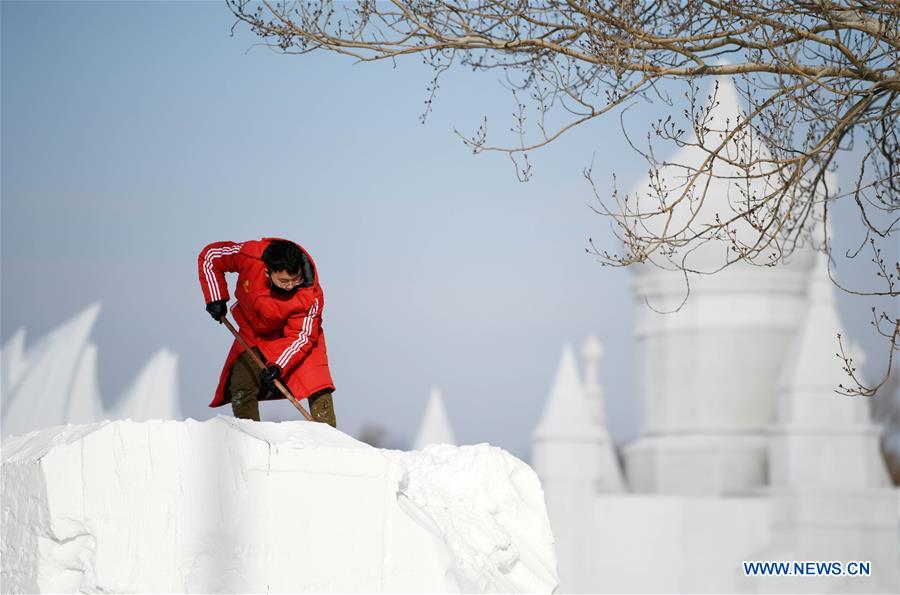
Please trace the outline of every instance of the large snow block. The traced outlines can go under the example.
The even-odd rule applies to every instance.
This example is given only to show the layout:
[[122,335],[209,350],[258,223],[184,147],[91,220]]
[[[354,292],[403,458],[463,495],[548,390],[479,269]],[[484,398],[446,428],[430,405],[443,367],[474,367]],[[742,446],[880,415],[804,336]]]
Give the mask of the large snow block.
[[513,591],[550,592],[558,586],[554,546],[539,480],[530,467],[502,450],[487,444],[463,447],[440,445],[409,453],[374,449],[324,424],[302,422],[262,423],[219,417],[209,421],[121,421],[51,428],[8,439],[3,445],[2,486],[2,588],[4,592],[202,592],[394,591],[449,592]]

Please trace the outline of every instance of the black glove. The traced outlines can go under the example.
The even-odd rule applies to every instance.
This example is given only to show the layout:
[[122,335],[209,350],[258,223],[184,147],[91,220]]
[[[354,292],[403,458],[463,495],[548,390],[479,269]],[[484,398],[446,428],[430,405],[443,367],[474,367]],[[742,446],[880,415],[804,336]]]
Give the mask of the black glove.
[[276,380],[280,379],[281,371],[280,366],[272,364],[260,371],[259,377],[262,385],[271,392],[275,392],[275,386],[274,384]]
[[206,305],[206,310],[212,317],[215,321],[221,322],[221,320],[227,313],[227,300],[217,300],[211,302]]

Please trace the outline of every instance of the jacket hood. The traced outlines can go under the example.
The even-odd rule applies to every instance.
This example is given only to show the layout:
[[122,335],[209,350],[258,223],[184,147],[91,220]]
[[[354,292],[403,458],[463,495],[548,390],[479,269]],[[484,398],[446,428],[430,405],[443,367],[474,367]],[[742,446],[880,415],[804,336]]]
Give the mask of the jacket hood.
[[241,251],[247,255],[262,260],[262,254],[269,243],[275,240],[289,241],[299,248],[301,252],[301,272],[303,280],[298,288],[307,288],[316,284],[317,280],[317,271],[313,260],[303,247],[295,242],[281,238],[271,237],[265,237],[258,241],[245,242]]

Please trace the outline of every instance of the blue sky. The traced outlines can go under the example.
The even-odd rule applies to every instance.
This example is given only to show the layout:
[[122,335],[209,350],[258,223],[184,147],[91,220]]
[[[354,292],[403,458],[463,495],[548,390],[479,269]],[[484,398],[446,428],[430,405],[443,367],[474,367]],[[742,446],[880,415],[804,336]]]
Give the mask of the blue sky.
[[508,127],[513,100],[493,75],[454,74],[446,80],[427,124],[418,122],[430,73],[418,63],[361,65],[323,54],[300,59],[271,52],[240,27],[230,36],[231,14],[220,3],[2,3],[3,251],[2,339],[24,325],[32,340],[95,300],[104,305],[94,336],[98,343],[101,390],[107,403],[119,396],[153,352],[165,344],[179,353],[183,409],[200,419],[215,412],[205,407],[230,341],[205,313],[196,275],[196,255],[206,242],[277,235],[300,241],[317,259],[326,293],[325,327],[336,385],[340,426],[353,434],[365,423],[383,425],[397,442],[412,440],[433,383],[443,390],[454,431],[463,442],[491,441],[527,457],[530,439],[564,343],[597,333],[608,349],[601,370],[609,397],[614,434],[633,434],[631,306],[626,273],[602,268],[583,252],[589,235],[601,235],[605,224],[589,211],[590,192],[579,174],[596,150],[598,162],[622,161],[620,141],[610,144],[617,122],[572,136],[555,151],[535,155],[536,177],[526,185],[518,182],[507,159],[497,155],[472,156],[452,130],[473,131],[487,114],[498,129]]
[[[283,56],[261,46],[243,26],[231,34],[232,16],[221,3],[30,3],[2,2],[2,340],[24,325],[30,342],[96,300],[104,306],[93,336],[99,345],[99,374],[104,401],[114,402],[154,352],[165,345],[179,353],[183,410],[196,419],[231,411],[206,409],[230,339],[205,313],[196,273],[196,255],[207,242],[283,236],[303,244],[317,261],[326,295],[325,323],[341,428],[355,434],[365,423],[383,426],[398,446],[412,441],[432,385],[442,388],[454,430],[461,443],[489,441],[525,458],[564,343],[596,333],[607,349],[600,367],[611,433],[619,441],[635,436],[639,404],[635,392],[634,308],[628,287],[629,271],[601,267],[583,252],[589,236],[613,249],[606,222],[589,211],[592,195],[580,172],[592,159],[599,182],[610,183],[613,170],[626,187],[641,178],[647,167],[624,143],[616,116],[582,127],[534,156],[534,180],[520,184],[506,156],[471,154],[452,131],[473,132],[486,114],[492,131],[510,127],[514,101],[493,73],[449,72],[425,126],[418,122],[431,73],[414,58],[398,64],[355,64],[331,55]],[[646,122],[655,111],[640,106],[627,117]]]

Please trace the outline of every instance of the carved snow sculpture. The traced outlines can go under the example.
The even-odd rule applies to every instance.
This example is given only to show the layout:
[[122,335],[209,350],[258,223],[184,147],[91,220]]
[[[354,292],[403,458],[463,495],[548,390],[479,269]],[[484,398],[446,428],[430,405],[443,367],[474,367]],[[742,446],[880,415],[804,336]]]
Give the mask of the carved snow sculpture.
[[148,421],[152,419],[169,420],[180,420],[182,416],[179,400],[178,381],[178,358],[175,353],[164,347],[157,352],[146,365],[121,400],[110,410],[110,417],[114,419],[131,419],[135,421]]
[[2,432],[4,436],[23,433],[42,428],[69,423],[90,423],[102,419],[102,404],[97,386],[97,346],[88,340],[100,309],[99,304],[94,304],[51,332],[23,355],[20,347],[12,347],[9,364],[20,378],[3,395]]
[[[828,269],[828,256],[820,252],[809,284],[809,305],[800,331],[795,339],[778,383],[775,422],[771,430],[770,459],[770,480],[773,487],[832,489],[856,489],[889,486],[889,481],[885,465],[879,449],[880,428],[871,422],[868,400],[862,397],[848,397],[835,392],[839,384],[847,384],[849,379],[836,355],[838,334],[847,337],[839,316]],[[853,352],[860,349],[851,344]]]
[[563,590],[570,591],[569,585],[578,584],[579,572],[588,565],[592,554],[580,546],[590,528],[585,522],[585,516],[598,492],[605,433],[596,420],[595,411],[585,394],[583,385],[579,378],[572,345],[565,345],[554,381],[541,418],[533,434],[532,464],[544,485],[547,506],[557,543]]
[[[836,354],[837,333],[845,337],[828,271],[828,255],[819,253],[809,286],[809,305],[778,381],[775,420],[770,430],[769,457],[770,486],[765,490],[772,500],[772,542],[761,556],[773,560],[817,559],[822,560],[868,560],[876,570],[864,590],[872,592],[895,592],[898,574],[889,570],[897,567],[898,556],[896,507],[898,491],[889,488],[888,474],[879,448],[880,428],[870,421],[869,402],[865,397],[850,397],[834,392],[838,385],[849,381]],[[862,588],[857,577],[813,577],[803,584],[803,592],[857,592]],[[766,590],[798,590],[788,577],[767,579]],[[749,581],[758,591],[762,578]],[[851,342],[850,352],[859,351],[859,347]]]
[[[741,261],[719,270],[733,255],[727,242],[712,241],[702,244],[695,243],[674,258],[686,268],[715,275],[690,275],[690,295],[686,302],[685,275],[656,254],[651,260],[669,270],[648,264],[633,267],[635,300],[640,305],[637,329],[641,367],[641,394],[644,416],[638,439],[624,448],[628,484],[635,492],[718,495],[766,485],[767,430],[774,414],[775,381],[804,309],[806,284],[815,256],[808,246],[800,246],[787,261],[773,267],[757,266]],[[726,221],[736,215],[735,206],[748,196],[763,197],[773,188],[764,171],[750,170],[754,176],[748,186],[743,171],[728,162],[755,146],[764,155],[765,145],[756,141],[746,144],[734,139],[725,146],[721,157],[708,164],[709,152],[687,144],[667,159],[658,176],[669,189],[672,202],[685,191],[698,197],[705,192],[705,201],[685,199],[672,208],[672,220],[665,214],[636,219],[634,223],[656,233],[690,227],[686,235],[699,232],[718,218]],[[717,147],[724,137],[720,134],[742,116],[740,98],[730,77],[719,77],[715,105],[711,110],[705,149]],[[637,210],[656,212],[661,207],[653,189],[659,180],[647,178],[632,191]],[[731,226],[739,238],[748,242],[757,232],[743,219]],[[690,173],[702,172],[692,190],[686,187]],[[754,261],[761,265],[777,255],[771,250]]]

